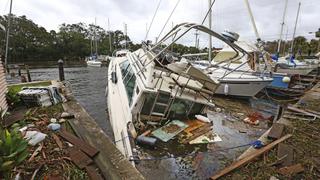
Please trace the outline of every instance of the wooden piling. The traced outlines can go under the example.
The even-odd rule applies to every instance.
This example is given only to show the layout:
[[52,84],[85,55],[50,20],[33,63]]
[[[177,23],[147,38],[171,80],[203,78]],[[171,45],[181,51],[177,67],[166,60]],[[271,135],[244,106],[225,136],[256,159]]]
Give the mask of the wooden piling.
[[32,82],[30,73],[28,65],[25,65],[26,72],[27,74],[28,82]]
[[58,60],[59,75],[59,79],[60,81],[64,81],[65,80],[64,73],[63,60],[61,59]]

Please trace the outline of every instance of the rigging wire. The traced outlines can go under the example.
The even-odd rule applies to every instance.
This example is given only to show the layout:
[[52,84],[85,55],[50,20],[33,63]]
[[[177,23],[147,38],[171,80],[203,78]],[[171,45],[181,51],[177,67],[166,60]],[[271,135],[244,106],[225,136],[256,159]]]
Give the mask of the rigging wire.
[[206,15],[203,20],[201,24],[202,26],[208,16],[210,12],[211,10],[212,12],[212,8],[216,0],[214,0],[211,5],[209,9],[206,14]]
[[148,36],[150,30],[154,21],[154,20],[159,8],[162,1],[163,0],[159,0],[157,7],[154,14],[151,22],[146,34],[145,39],[146,40]]
[[175,10],[180,2],[180,0],[178,0],[176,4],[171,13],[167,19],[164,25],[157,38],[160,38],[160,36],[165,28],[167,24],[171,18]]

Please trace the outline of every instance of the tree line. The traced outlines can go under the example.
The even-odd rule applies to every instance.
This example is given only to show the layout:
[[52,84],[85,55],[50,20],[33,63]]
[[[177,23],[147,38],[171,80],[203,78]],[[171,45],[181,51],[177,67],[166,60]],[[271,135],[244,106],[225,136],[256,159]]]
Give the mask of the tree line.
[[[80,60],[87,56],[90,56],[91,52],[95,53],[95,49],[93,40],[96,38],[98,54],[104,54],[111,55],[113,50],[121,48],[125,39],[127,42],[127,47],[132,50],[137,50],[140,46],[139,44],[133,44],[128,36],[124,35],[122,31],[118,30],[114,31],[105,31],[102,27],[92,24],[79,23],[73,24],[61,24],[58,31],[52,30],[48,32],[45,28],[41,27],[25,16],[21,16],[11,15],[11,21],[9,51],[8,63],[35,61],[56,61],[57,59]],[[5,53],[6,33],[3,29],[0,33],[0,53],[2,57]],[[0,24],[7,25],[8,16],[0,17]],[[110,50],[109,36],[111,38],[112,46],[112,50]]]

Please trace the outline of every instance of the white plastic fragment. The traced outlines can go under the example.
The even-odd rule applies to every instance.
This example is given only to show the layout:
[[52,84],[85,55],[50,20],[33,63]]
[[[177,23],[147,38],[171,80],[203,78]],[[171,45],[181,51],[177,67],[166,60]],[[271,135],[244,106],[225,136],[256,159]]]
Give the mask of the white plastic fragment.
[[55,131],[60,129],[61,127],[61,125],[57,123],[51,123],[47,126],[48,128],[49,129]]
[[52,123],[56,123],[57,121],[57,119],[53,118],[51,118],[50,121]]
[[28,144],[34,146],[39,143],[43,141],[47,135],[43,133],[36,131],[26,131],[26,133],[24,137],[28,142]]
[[201,121],[206,123],[210,123],[209,117],[208,119],[207,117],[200,115],[195,115],[196,118]]

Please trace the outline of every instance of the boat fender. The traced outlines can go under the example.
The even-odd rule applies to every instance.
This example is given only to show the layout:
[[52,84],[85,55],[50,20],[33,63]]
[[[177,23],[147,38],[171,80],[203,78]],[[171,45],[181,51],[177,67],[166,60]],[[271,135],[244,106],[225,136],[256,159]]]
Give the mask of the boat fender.
[[287,83],[291,82],[290,81],[290,77],[286,76],[284,78],[283,76],[282,82]]
[[141,135],[137,137],[136,140],[137,143],[143,145],[147,145],[153,147],[154,147],[157,141],[157,139],[155,138],[149,137],[142,135]]
[[199,120],[203,122],[208,123],[210,122],[209,118],[206,117],[201,115],[195,115],[195,117]]
[[229,88],[228,84],[225,84],[224,87],[224,94],[227,95],[229,94]]
[[118,83],[117,82],[117,76],[115,71],[113,72],[111,72],[111,79],[114,84]]

